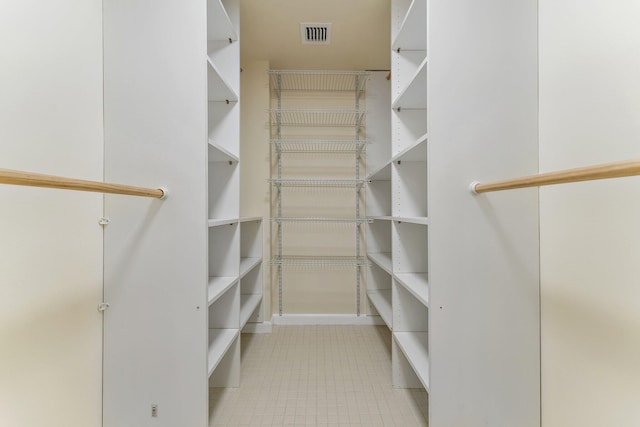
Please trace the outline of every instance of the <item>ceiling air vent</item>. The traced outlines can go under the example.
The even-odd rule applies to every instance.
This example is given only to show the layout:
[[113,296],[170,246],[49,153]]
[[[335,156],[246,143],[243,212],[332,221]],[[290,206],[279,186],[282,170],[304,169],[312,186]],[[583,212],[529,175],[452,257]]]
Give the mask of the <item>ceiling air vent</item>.
[[302,43],[305,44],[330,44],[331,38],[331,23],[300,23]]

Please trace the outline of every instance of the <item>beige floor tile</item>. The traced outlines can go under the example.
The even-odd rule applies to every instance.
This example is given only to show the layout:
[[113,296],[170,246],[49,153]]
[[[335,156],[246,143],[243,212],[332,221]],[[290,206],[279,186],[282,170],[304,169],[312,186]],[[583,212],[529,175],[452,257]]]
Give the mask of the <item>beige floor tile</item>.
[[391,381],[391,337],[387,327],[359,326],[274,326],[272,334],[243,334],[241,338],[242,352],[241,387],[236,389],[210,388],[210,426],[316,426],[347,427],[364,426],[370,427],[385,426],[421,427],[427,426],[428,398],[424,390],[393,389]]

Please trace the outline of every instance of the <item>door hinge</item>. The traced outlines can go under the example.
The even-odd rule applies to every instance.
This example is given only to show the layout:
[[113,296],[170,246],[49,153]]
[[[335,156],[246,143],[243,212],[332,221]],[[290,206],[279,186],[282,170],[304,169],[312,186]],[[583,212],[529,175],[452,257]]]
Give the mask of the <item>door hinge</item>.
[[105,217],[101,218],[100,217],[99,224],[102,225],[108,225],[110,223],[110,219]]
[[106,311],[107,308],[109,308],[110,304],[105,302],[101,302],[103,303],[98,304],[98,311],[102,312]]

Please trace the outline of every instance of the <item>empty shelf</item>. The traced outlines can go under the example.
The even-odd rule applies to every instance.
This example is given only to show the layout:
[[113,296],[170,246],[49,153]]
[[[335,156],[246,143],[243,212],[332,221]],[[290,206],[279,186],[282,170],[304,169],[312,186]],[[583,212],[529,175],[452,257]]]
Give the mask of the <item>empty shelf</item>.
[[427,161],[427,134],[425,134],[421,137],[413,144],[394,156],[391,162],[404,161]]
[[429,306],[428,299],[429,301],[428,277],[427,273],[398,273],[393,275],[398,283],[406,289],[423,304],[427,307]]
[[238,277],[228,276],[216,276],[212,277],[209,277],[208,286],[208,305],[212,304],[238,281]]
[[320,127],[360,127],[364,125],[365,111],[355,110],[312,110],[290,109],[270,109],[272,124],[278,126]]
[[426,50],[426,45],[427,35],[425,18],[426,14],[426,0],[413,0],[395,37],[392,43],[392,50]]
[[310,217],[306,218],[300,217],[276,217],[271,220],[277,223],[292,222],[302,222],[321,223],[325,222],[334,223],[347,223],[360,224],[370,221],[366,218],[346,218]]
[[238,329],[209,329],[208,358],[208,374],[211,375],[234,341],[238,335],[239,331]]
[[371,302],[389,329],[392,329],[392,302],[391,289],[387,290],[368,290],[367,294]]
[[427,59],[426,57],[408,84],[393,103],[392,108],[400,112],[403,109],[426,109],[427,105]]
[[426,390],[429,391],[429,368],[428,345],[428,334],[425,332],[394,332],[393,336],[402,351]]
[[213,227],[227,225],[232,225],[238,222],[238,218],[223,218],[219,219],[209,219],[208,221],[208,225],[209,227]]
[[377,265],[391,275],[392,273],[392,262],[391,253],[368,253],[367,256],[373,263]]
[[272,140],[271,143],[276,149],[278,153],[331,153],[360,154],[366,148],[367,140]]
[[234,41],[238,39],[238,35],[221,1],[222,0],[207,0],[207,40],[232,40]]
[[313,187],[355,188],[359,190],[364,184],[365,180],[342,180],[320,179],[271,179],[271,182],[278,187]]
[[263,297],[261,294],[241,294],[240,320],[240,328],[242,329],[261,302]]
[[258,257],[244,257],[240,259],[240,278],[242,278],[254,268],[261,262],[262,258]]
[[394,218],[392,216],[382,215],[373,215],[369,217],[368,218],[372,221],[370,222],[377,221],[390,221]]
[[405,217],[395,216],[391,218],[395,221],[402,223],[402,222],[415,224],[424,225],[428,225],[428,217]]
[[208,90],[208,100],[214,102],[238,102],[238,96],[229,83],[224,78],[210,58],[208,58],[208,76],[207,80]]
[[258,221],[262,221],[263,218],[258,216],[254,216],[256,217],[243,217],[239,218],[239,222],[243,223],[245,222]]
[[390,162],[387,162],[385,165],[371,172],[367,177],[367,181],[387,181],[391,180],[391,169]]
[[317,266],[321,267],[328,266],[359,266],[366,265],[366,262],[363,257],[353,257],[347,256],[341,257],[337,256],[333,257],[327,256],[316,256],[312,257],[296,256],[283,256],[281,257],[275,257],[271,262],[272,265],[288,266],[293,266],[312,267]]
[[208,149],[208,162],[239,162],[239,157],[226,149],[210,141],[209,140]]
[[331,92],[355,92],[357,97],[365,89],[369,73],[361,71],[320,71],[306,70],[302,71],[290,70],[273,70],[269,72],[270,76],[271,88],[277,92],[284,91],[308,91]]

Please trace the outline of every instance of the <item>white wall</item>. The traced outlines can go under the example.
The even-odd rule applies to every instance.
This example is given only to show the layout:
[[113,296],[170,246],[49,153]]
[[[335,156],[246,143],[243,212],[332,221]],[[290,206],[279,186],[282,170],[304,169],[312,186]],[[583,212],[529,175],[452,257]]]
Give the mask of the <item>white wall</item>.
[[[640,425],[640,264],[640,177],[543,188],[540,192],[542,357],[542,421],[544,427],[576,425],[629,427]],[[621,160],[640,158],[640,5],[637,0],[594,1],[542,0],[540,6],[540,172]]]
[[[38,425],[91,427],[101,425],[101,389],[102,315],[96,310],[102,295],[102,228],[97,224],[102,214],[102,195],[1,185],[0,190],[0,426],[29,427]],[[94,0],[66,0],[46,1],[0,1],[0,163],[0,168],[15,169],[101,181],[103,176],[102,88],[102,2]]]

